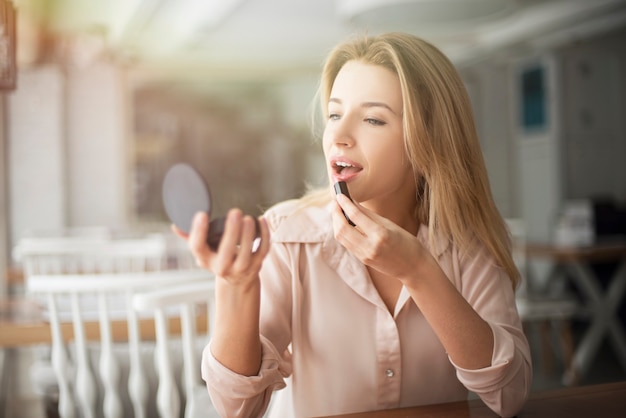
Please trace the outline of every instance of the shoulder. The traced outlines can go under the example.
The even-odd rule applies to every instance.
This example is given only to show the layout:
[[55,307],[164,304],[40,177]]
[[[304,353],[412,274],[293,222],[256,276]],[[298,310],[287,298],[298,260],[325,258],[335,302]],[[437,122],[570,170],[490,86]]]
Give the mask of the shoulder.
[[268,223],[272,237],[272,242],[323,242],[332,231],[331,216],[329,210],[328,205],[319,206],[303,203],[302,200],[294,199],[281,202],[271,207],[265,212],[264,217]]

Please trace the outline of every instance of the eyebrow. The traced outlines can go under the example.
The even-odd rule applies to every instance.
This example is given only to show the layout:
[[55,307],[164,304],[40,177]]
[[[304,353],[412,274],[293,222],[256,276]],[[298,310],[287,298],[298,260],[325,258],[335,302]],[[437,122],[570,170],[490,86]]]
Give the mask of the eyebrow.
[[[387,109],[395,115],[397,115],[397,114],[390,106],[383,102],[369,101],[365,102],[361,102],[360,106],[366,108],[381,107]],[[330,98],[328,103],[333,103],[342,104],[341,100],[337,98]]]

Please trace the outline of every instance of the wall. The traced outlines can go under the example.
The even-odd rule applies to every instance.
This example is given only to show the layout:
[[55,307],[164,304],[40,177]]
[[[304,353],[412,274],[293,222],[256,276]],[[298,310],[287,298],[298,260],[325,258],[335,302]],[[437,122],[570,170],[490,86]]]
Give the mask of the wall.
[[563,95],[563,174],[565,186],[564,194],[567,199],[576,199],[600,196],[605,196],[624,201],[626,197],[626,110],[626,30],[586,42],[582,42],[569,46],[561,51]]
[[127,185],[129,174],[129,164],[127,148],[128,114],[123,73],[118,69],[105,63],[100,63],[84,69],[73,69],[68,72],[66,96],[67,122],[67,143],[66,154],[68,161],[68,225],[75,226],[105,225],[112,226],[125,225],[130,217],[129,208],[127,204],[129,192]]
[[64,122],[66,118],[64,101],[65,79],[61,70],[55,66],[46,66],[34,70],[20,71],[18,78],[18,88],[9,98],[8,105],[9,133],[8,137],[9,199],[9,216],[11,228],[11,248],[19,238],[32,229],[62,228],[67,223],[67,203],[66,180],[65,129]]
[[282,111],[286,123],[293,129],[301,132],[300,140],[307,142],[294,144],[305,152],[302,162],[303,166],[303,180],[307,185],[320,186],[326,184],[327,178],[324,155],[322,149],[322,133],[320,123],[320,104],[316,95],[319,81],[320,74],[316,72],[287,80],[276,89],[279,99],[282,104]]
[[[460,69],[472,101],[477,128],[495,202],[503,216],[507,218],[521,218],[525,221],[528,237],[543,241],[549,239],[553,218],[561,200],[559,163],[558,158],[559,148],[558,93],[556,89],[556,62],[553,57],[528,56],[521,59],[499,55],[492,58]],[[549,101],[548,115],[550,123],[545,129],[527,133],[520,127],[519,108],[520,91],[518,82],[521,70],[537,63],[544,65],[548,71]]]
[[[503,215],[524,218],[529,239],[546,241],[552,239],[554,223],[565,200],[608,196],[626,204],[626,165],[623,160],[626,152],[626,30],[622,29],[600,36],[554,46],[550,51],[536,52],[525,49],[512,49],[496,55],[484,61],[463,67],[461,71],[471,97],[494,198]],[[541,66],[545,71],[546,125],[540,128],[525,129],[520,118],[521,103],[520,77],[523,70]]]
[[515,143],[510,134],[510,111],[512,96],[509,86],[509,74],[508,67],[501,62],[494,61],[480,63],[468,69],[460,70],[472,102],[475,120],[492,191],[495,202],[504,217],[516,217],[522,215],[517,198],[518,185],[516,181],[515,171],[516,165],[514,150]]
[[[558,82],[559,73],[558,62],[553,55],[530,56],[521,61],[513,61],[510,68],[512,93],[511,133],[516,145],[515,152],[516,156],[519,200],[521,209],[520,214],[525,223],[527,237],[532,240],[543,241],[551,241],[554,222],[562,200],[561,157],[561,145],[560,94]],[[542,128],[523,128],[521,118],[521,96],[520,79],[523,69],[540,67],[544,70],[546,123]]]
[[123,74],[118,69],[103,61],[86,67],[64,69],[55,63],[19,72],[19,87],[8,99],[9,139],[8,148],[10,243],[12,248],[21,237],[35,230],[60,230],[70,227],[98,225],[116,227],[126,225],[129,220],[127,180],[128,168],[126,145],[126,106],[124,101]]
[[211,188],[213,216],[223,215],[230,207],[237,206],[247,213],[257,215],[276,202],[301,195],[305,189],[303,179],[308,175],[308,159],[311,140],[310,128],[303,126],[309,115],[302,108],[299,123],[289,117],[285,111],[300,107],[295,95],[285,95],[291,88],[282,89],[283,85],[235,87],[225,92],[212,91],[205,85],[201,95],[184,92],[180,86],[164,85],[135,90],[134,109],[134,149],[136,195],[134,204],[141,221],[167,223],[161,197],[161,185],[166,171],[174,164],[180,162],[190,163],[201,172]]

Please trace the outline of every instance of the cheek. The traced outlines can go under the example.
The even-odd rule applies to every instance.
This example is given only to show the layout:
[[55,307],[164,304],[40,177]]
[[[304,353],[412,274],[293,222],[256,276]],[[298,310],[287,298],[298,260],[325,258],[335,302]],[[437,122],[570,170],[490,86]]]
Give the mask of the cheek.
[[384,160],[389,162],[393,162],[394,167],[402,166],[402,167],[406,166],[407,160],[405,152],[403,146],[396,143],[395,139],[386,138],[382,138],[382,140],[377,141],[376,145],[372,150],[372,155],[376,155],[376,158]]
[[384,162],[385,170],[388,171],[389,175],[397,180],[397,179],[402,178],[412,172],[412,169],[404,149],[402,145],[398,146],[394,144],[394,146],[380,148],[377,154],[379,159]]

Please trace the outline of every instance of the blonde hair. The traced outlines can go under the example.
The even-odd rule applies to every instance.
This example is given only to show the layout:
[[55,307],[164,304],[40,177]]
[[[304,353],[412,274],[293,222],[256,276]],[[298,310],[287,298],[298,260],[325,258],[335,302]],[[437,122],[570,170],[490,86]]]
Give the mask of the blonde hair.
[[[407,155],[416,176],[417,188],[417,201],[416,216],[419,222],[429,225],[429,240],[433,245],[436,239],[450,240],[466,254],[471,253],[477,243],[481,243],[493,256],[497,264],[503,268],[515,287],[520,278],[511,254],[511,240],[506,224],[493,201],[486,169],[476,130],[470,101],[463,82],[455,68],[446,56],[428,42],[407,33],[388,33],[375,36],[361,36],[341,44],[331,51],[324,65],[318,94],[323,115],[327,116],[327,104],[335,78],[345,63],[355,61],[382,66],[398,75],[403,97],[404,141]],[[307,194],[302,200],[308,204],[319,204],[330,199],[330,192],[326,189]]]

